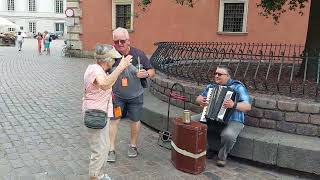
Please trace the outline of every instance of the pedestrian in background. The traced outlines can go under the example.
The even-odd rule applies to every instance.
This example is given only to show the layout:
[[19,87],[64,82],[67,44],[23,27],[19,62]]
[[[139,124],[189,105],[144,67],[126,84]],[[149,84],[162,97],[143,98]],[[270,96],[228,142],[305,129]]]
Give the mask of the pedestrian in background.
[[47,51],[46,50],[45,45],[45,38],[48,32],[46,31],[45,30],[42,37],[43,39],[42,38],[43,44],[43,52]]
[[24,40],[24,38],[21,32],[19,31],[17,34],[17,39],[16,40],[19,52],[20,50],[21,52],[23,42]]
[[46,30],[46,36],[44,37],[45,45],[45,50],[47,53],[47,55],[50,55],[50,46],[52,39],[50,36],[50,35]]
[[101,170],[106,160],[109,147],[109,120],[113,115],[112,92],[112,86],[115,82],[120,74],[129,66],[131,65],[132,56],[127,56],[121,59],[119,64],[115,70],[110,74],[106,74],[105,71],[111,69],[115,61],[114,59],[123,57],[115,49],[112,45],[97,45],[95,57],[96,63],[88,66],[85,72],[84,77],[84,86],[83,111],[84,112],[87,110],[94,109],[106,112],[107,124],[103,129],[95,129],[87,128],[88,132],[88,140],[90,145],[91,153],[89,168],[89,172],[90,180],[109,180],[111,179],[108,175],[101,172]]
[[39,55],[41,55],[41,51],[42,45],[43,44],[42,41],[43,38],[40,32],[38,32],[36,39],[37,39],[38,45],[38,51]]

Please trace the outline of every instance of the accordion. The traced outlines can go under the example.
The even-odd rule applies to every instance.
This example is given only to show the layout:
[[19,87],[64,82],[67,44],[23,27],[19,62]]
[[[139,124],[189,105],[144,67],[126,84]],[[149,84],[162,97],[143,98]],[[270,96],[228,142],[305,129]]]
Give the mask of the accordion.
[[235,100],[235,93],[231,87],[225,86],[216,85],[212,88],[209,88],[209,90],[207,96],[208,105],[204,107],[200,120],[200,122],[204,122],[205,123],[209,120],[221,122],[223,122],[223,123],[229,119],[234,110],[235,109],[229,108],[225,108],[222,103],[226,100],[230,99]]

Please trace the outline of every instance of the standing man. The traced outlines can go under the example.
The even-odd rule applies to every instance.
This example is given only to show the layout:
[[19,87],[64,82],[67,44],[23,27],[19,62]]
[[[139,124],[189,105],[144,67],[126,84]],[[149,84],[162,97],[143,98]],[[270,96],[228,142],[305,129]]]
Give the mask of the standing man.
[[[152,67],[149,61],[144,52],[136,48],[130,46],[129,34],[127,30],[123,28],[119,27],[113,31],[113,39],[114,45],[117,51],[123,56],[129,55],[133,56],[132,64],[125,70],[121,74],[118,78],[116,82],[113,86],[114,100],[114,107],[120,106],[122,114],[122,118],[127,117],[131,120],[131,133],[130,144],[127,155],[132,158],[138,156],[137,146],[137,142],[139,130],[141,125],[140,121],[142,117],[143,107],[143,97],[144,89],[142,85],[143,80],[145,83],[145,78],[153,77],[155,75],[155,71]],[[108,162],[115,162],[116,160],[115,142],[116,138],[118,125],[119,123],[120,118],[111,120],[109,136],[110,140],[110,150],[108,156]],[[116,67],[119,63],[118,59],[113,66]]]
[[[221,135],[221,142],[219,151],[218,156],[217,165],[222,167],[226,165],[227,155],[232,149],[236,141],[239,134],[244,127],[244,113],[251,110],[251,104],[250,97],[247,90],[244,85],[240,82],[236,80],[231,79],[230,72],[231,72],[229,68],[225,66],[218,66],[214,74],[214,79],[216,84],[221,85],[228,86],[232,88],[236,92],[236,96],[235,101],[230,99],[225,101],[222,105],[226,108],[234,108],[234,112],[231,115],[229,119],[226,123],[222,130],[223,131],[214,129],[222,126],[211,121],[207,122],[208,124],[208,143],[210,149],[210,137],[214,136],[214,134],[209,134],[216,132],[221,132],[220,137]],[[209,88],[211,88],[215,85],[209,84],[200,95],[196,98],[196,102],[202,107],[204,107],[208,105],[207,99],[206,99]],[[192,120],[200,120],[201,114],[192,117]],[[213,131],[209,131],[210,128]]]

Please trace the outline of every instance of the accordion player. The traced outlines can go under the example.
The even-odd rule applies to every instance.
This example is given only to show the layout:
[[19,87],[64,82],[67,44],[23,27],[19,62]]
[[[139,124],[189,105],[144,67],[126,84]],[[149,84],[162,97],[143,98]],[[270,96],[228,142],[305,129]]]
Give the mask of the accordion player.
[[210,87],[207,96],[208,105],[204,107],[203,111],[201,115],[200,122],[206,123],[208,121],[216,121],[224,123],[225,122],[229,119],[234,110],[233,108],[224,108],[223,104],[225,100],[231,99],[234,101],[236,96],[236,92],[231,88],[227,86],[223,86],[215,84],[211,89]]

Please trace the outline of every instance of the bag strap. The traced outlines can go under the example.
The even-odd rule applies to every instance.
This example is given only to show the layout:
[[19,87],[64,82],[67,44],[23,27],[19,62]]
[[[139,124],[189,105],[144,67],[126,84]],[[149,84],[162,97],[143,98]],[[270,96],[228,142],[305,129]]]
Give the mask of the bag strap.
[[132,60],[132,65],[136,66],[138,63],[137,57],[138,59],[139,57],[139,55],[133,50],[131,51],[134,58]]

